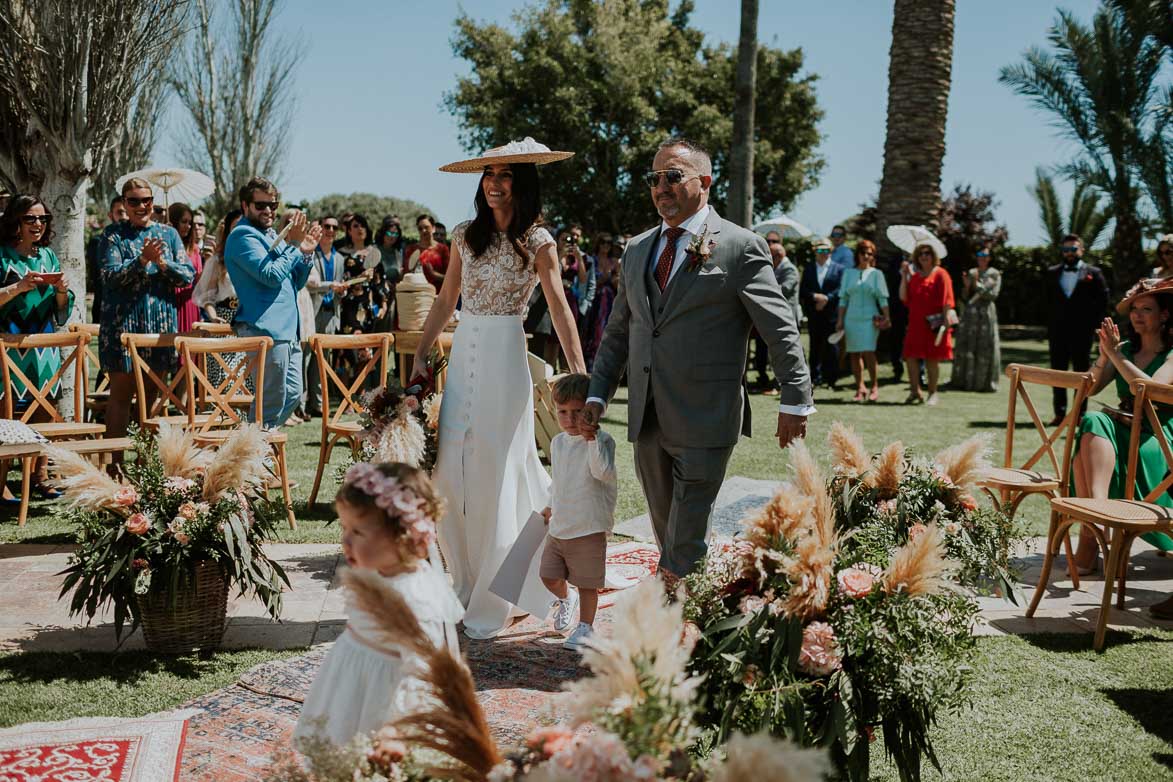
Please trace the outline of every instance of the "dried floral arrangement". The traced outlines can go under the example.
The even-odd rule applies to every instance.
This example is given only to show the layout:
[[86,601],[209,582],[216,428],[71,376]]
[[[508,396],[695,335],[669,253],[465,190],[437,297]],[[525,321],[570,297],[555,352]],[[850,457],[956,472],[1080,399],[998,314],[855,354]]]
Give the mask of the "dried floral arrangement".
[[400,782],[445,779],[473,782],[628,782],[636,780],[688,780],[692,782],[740,782],[752,778],[784,782],[820,781],[829,764],[822,750],[800,749],[791,742],[766,735],[737,735],[702,759],[688,751],[699,731],[694,722],[700,679],[686,671],[693,638],[684,633],[681,604],[669,605],[658,582],[650,579],[622,596],[615,607],[613,633],[585,652],[584,662],[594,675],[569,684],[556,703],[568,716],[567,723],[535,728],[522,746],[502,753],[491,739],[467,666],[446,650],[432,647],[401,597],[371,576],[352,571],[346,578],[362,608],[380,619],[385,638],[410,647],[427,661],[426,681],[432,706],[340,748],[324,741],[302,741],[303,761],[287,749],[265,778],[267,782]]
[[979,511],[972,497],[973,483],[985,466],[985,442],[977,437],[937,454],[933,460],[916,460],[897,441],[872,457],[854,432],[836,423],[830,437],[835,473],[826,480],[803,444],[794,448],[792,477],[730,547],[711,555],[704,568],[687,579],[686,614],[698,639],[688,669],[706,678],[706,697],[698,719],[708,732],[702,742],[721,742],[734,732],[768,731],[806,746],[827,746],[839,774],[854,782],[868,779],[871,742],[878,731],[903,780],[919,780],[923,757],[939,768],[929,735],[938,714],[962,706],[972,668],[977,601],[963,586],[996,586],[1008,597],[1015,595],[1007,557],[1017,535],[1000,511]]
[[78,526],[77,547],[65,571],[61,596],[72,592],[71,613],[92,616],[102,607],[111,603],[116,633],[120,638],[127,618],[132,618],[131,632],[141,622],[136,595],[178,592],[190,586],[195,565],[208,560],[218,564],[230,587],[257,596],[274,619],[280,617],[282,585],[289,582],[281,566],[266,555],[262,544],[276,539],[276,525],[283,514],[274,513],[262,492],[270,476],[265,464],[272,452],[260,427],[251,425],[234,430],[216,451],[197,446],[193,433],[164,423],[156,436],[140,430],[134,434],[137,461],[123,466],[126,482],[119,482],[76,453],[56,448],[47,449],[57,485],[69,503],[65,514]]

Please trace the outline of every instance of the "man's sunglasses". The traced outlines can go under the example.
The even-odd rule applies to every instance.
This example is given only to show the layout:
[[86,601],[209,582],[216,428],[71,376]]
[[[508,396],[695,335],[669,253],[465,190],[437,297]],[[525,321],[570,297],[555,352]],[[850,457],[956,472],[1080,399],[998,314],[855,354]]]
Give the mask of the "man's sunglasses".
[[153,202],[153,197],[138,198],[134,197],[125,197],[124,200],[128,206],[136,208],[143,206],[150,206]]
[[822,255],[830,254],[831,250],[824,248],[819,248],[815,250],[815,254]]
[[1072,253],[1076,253],[1080,249],[1079,246],[1063,246],[1060,251],[1065,254]]
[[644,175],[645,181],[649,187],[653,188],[659,186],[662,177],[666,179],[669,185],[678,185],[693,178],[697,178],[698,175],[688,176],[687,178],[683,171],[678,169],[667,169],[660,171],[653,171],[649,172]]
[[20,218],[22,222],[27,225],[33,225],[39,223],[47,225],[51,222],[51,216],[47,215],[25,215]]
[[323,230],[339,231],[340,227],[336,222],[335,224],[323,224],[322,226]]
[[832,238],[844,238],[845,234],[841,232],[832,232],[831,235]]
[[979,258],[985,258],[990,256],[989,252],[983,251],[978,251],[975,255]]
[[279,207],[280,202],[275,200],[273,201],[253,201],[252,204],[257,211],[263,211],[267,209],[271,210],[275,212]]

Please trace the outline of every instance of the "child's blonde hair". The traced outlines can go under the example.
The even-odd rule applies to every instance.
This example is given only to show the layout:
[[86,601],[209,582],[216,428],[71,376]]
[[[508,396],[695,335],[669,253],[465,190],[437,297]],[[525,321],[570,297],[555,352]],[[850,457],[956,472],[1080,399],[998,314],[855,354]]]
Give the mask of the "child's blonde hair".
[[426,472],[418,468],[402,463],[363,463],[359,462],[349,469],[336,496],[336,502],[343,502],[351,507],[376,512],[395,538],[404,538],[418,558],[427,558],[429,545],[435,540],[437,521],[444,513],[444,502],[437,494]]

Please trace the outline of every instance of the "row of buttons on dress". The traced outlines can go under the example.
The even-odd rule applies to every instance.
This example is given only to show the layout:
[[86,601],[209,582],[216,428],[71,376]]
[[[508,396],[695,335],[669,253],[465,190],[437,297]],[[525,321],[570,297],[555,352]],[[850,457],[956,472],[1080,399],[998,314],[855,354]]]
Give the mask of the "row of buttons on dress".
[[465,403],[464,419],[466,423],[470,422],[471,410],[472,404],[471,400],[472,396],[472,382],[475,377],[475,364],[477,355],[476,350],[477,345],[476,340],[479,333],[479,327],[472,326],[473,337],[469,344],[469,360],[468,364],[469,368],[467,376],[470,382],[469,395]]

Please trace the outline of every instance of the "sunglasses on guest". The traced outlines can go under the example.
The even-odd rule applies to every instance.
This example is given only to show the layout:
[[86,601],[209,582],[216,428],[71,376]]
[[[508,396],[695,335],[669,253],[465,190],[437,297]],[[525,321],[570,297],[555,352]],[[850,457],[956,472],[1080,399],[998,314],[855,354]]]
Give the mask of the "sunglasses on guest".
[[978,251],[975,255],[979,258],[988,258],[990,255],[990,253],[986,251]]
[[153,197],[135,198],[137,197],[125,197],[124,200],[127,205],[134,208],[138,208],[144,206],[150,206],[153,202]]
[[666,179],[667,183],[674,186],[686,181],[699,177],[699,175],[694,175],[686,177],[685,173],[679,169],[668,169],[664,170],[647,172],[644,176],[645,181],[649,187],[653,188],[659,186],[662,178]]
[[1072,253],[1076,253],[1081,248],[1077,245],[1068,245],[1061,247],[1061,252],[1065,254]]
[[814,251],[818,255],[826,255],[831,253],[831,250],[824,248],[819,248]]
[[271,210],[275,212],[279,209],[280,202],[275,200],[273,201],[253,201],[252,204],[257,211]]
[[25,225],[33,225],[39,223],[45,225],[49,224],[53,218],[48,215],[23,215],[20,219]]
[[323,230],[327,230],[336,232],[340,229],[340,225],[337,223],[328,224],[330,223],[324,223],[322,226]]

